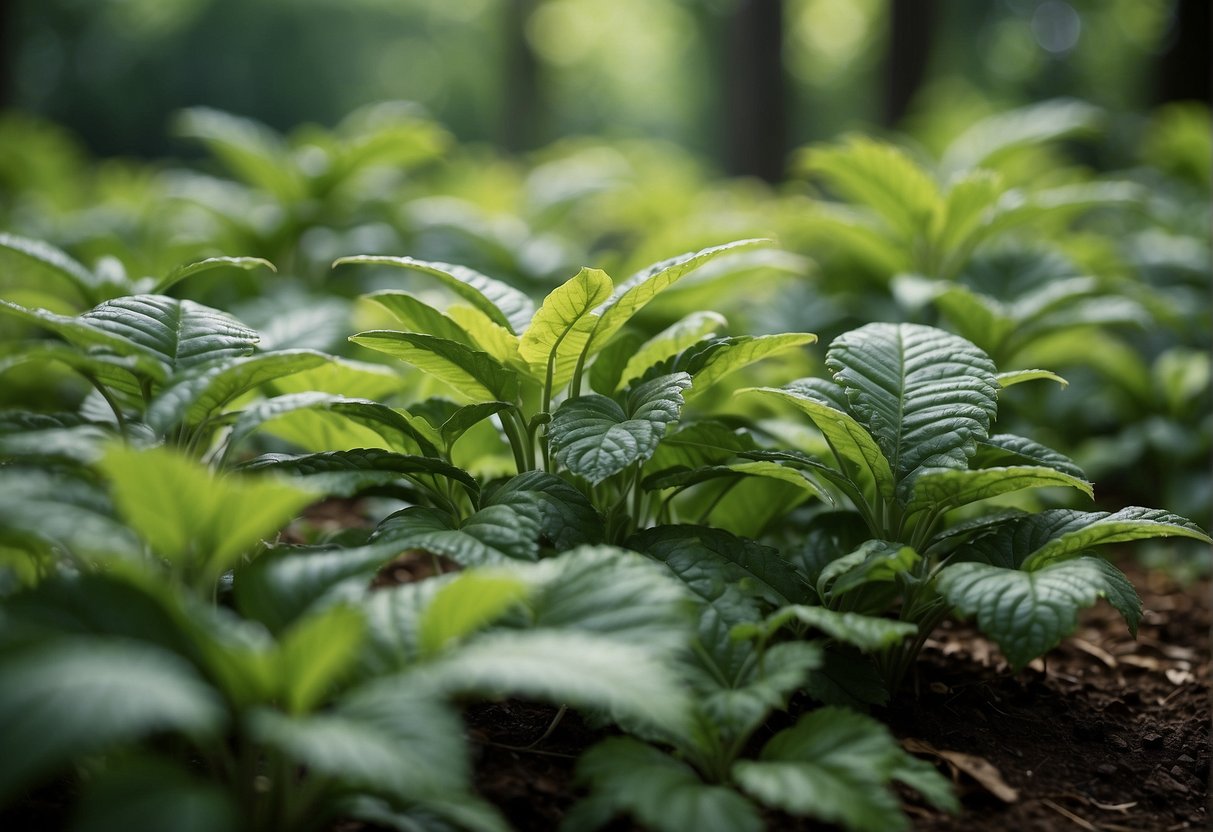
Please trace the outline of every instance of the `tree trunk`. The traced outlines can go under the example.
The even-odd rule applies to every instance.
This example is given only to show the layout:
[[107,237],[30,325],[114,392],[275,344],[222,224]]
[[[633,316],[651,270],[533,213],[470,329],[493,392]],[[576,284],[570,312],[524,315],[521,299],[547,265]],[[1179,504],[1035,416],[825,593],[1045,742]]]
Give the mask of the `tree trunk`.
[[782,62],[783,21],[782,16],[782,0],[740,0],[731,19],[727,39],[728,70],[725,82],[725,128],[728,136],[727,163],[731,175],[755,176],[770,182],[778,182],[784,174],[787,135],[786,88]]
[[885,93],[883,123],[886,127],[896,127],[904,117],[925,76],[929,61],[936,14],[936,0],[889,0],[889,37],[884,70],[885,78]]

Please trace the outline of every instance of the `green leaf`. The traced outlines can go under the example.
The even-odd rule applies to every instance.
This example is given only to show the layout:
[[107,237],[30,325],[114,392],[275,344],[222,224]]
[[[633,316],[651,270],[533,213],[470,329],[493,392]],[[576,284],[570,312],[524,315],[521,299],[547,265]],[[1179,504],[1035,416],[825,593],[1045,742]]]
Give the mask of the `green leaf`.
[[350,337],[350,341],[403,360],[451,387],[464,400],[473,402],[494,401],[514,402],[518,394],[519,378],[515,371],[503,365],[486,352],[476,350],[460,342],[418,333],[406,333],[380,330],[364,332]]
[[461,343],[476,349],[475,340],[457,323],[448,316],[437,309],[408,292],[389,290],[381,290],[364,296],[387,310],[410,331],[429,335]]
[[[629,352],[630,357],[619,376],[616,388],[644,375],[647,370],[680,353],[727,326],[727,321],[723,316],[715,312],[699,311],[688,315]],[[600,355],[598,362],[604,360]]]
[[1079,466],[1066,456],[1031,439],[1009,434],[993,435],[978,443],[977,452],[970,463],[977,468],[996,467],[1000,465],[1040,465],[1082,480],[1086,480],[1086,475]]
[[463,434],[476,425],[490,417],[513,406],[512,404],[504,402],[484,402],[460,407],[447,419],[441,425],[440,432],[446,447],[450,448]]
[[804,472],[789,468],[772,461],[747,461],[697,468],[698,469],[659,472],[644,479],[642,484],[646,489],[655,490],[670,488],[682,488],[708,481],[724,479],[734,480],[749,477],[764,477],[788,483],[814,494],[819,493],[816,484]]
[[824,707],[800,719],[794,726],[778,733],[765,746],[758,761],[741,760],[733,765],[733,776],[743,790],[765,804],[794,814],[808,816],[860,832],[882,832],[907,829],[909,824],[887,784],[906,757],[886,727],[868,717],[838,707]]
[[[221,311],[187,300],[180,300],[161,295],[146,294],[119,298],[105,302],[82,314],[78,320],[97,330],[124,340],[160,360],[172,374],[217,360],[234,358],[250,354],[261,336]],[[76,341],[71,334],[63,333],[70,340]]]
[[246,617],[258,621],[275,633],[281,632],[307,611],[341,601],[356,601],[367,592],[373,577],[380,568],[401,552],[402,546],[389,542],[349,548],[322,548],[280,547],[271,549],[239,571],[234,582],[234,593],[238,609]]
[[591,789],[591,797],[574,806],[561,828],[565,832],[596,829],[616,814],[627,814],[646,828],[663,832],[759,832],[766,827],[757,811],[745,798],[726,786],[706,784],[690,765],[631,737],[616,737],[600,742],[579,758],[576,773],[577,781]]
[[557,551],[565,551],[577,545],[602,542],[605,532],[602,516],[583,493],[561,478],[545,472],[534,471],[516,475],[488,493],[482,503],[482,507],[494,505],[529,505],[538,510],[540,521],[540,532]]
[[554,391],[562,389],[572,377],[576,365],[599,318],[591,312],[611,296],[613,285],[608,275],[599,269],[583,268],[578,274],[549,293],[523,333],[519,346],[519,352],[539,377],[550,376],[550,388]]
[[724,339],[710,346],[701,359],[694,359],[687,368],[693,377],[693,384],[686,395],[688,400],[696,398],[727,375],[778,353],[816,342],[818,336],[808,333],[784,333],[758,336],[737,336]]
[[263,123],[206,107],[192,107],[178,112],[173,127],[176,135],[202,142],[235,175],[249,185],[267,191],[283,203],[297,204],[307,196],[307,185],[301,172],[293,163],[293,157],[282,137]]
[[358,255],[339,259],[332,265],[361,264],[391,266],[415,271],[434,277],[492,319],[515,334],[522,332],[534,314],[534,305],[525,294],[503,282],[495,280],[464,266],[444,263],[423,261],[408,257]]
[[768,640],[776,633],[794,621],[820,631],[832,638],[854,646],[865,652],[882,651],[898,644],[917,633],[918,629],[914,623],[848,612],[840,612],[820,606],[793,605],[779,609],[759,624],[735,626],[732,633],[735,638],[757,638]]
[[22,751],[0,756],[0,797],[7,798],[74,758],[138,740],[154,733],[167,732],[197,736],[211,735],[223,729],[225,714],[216,691],[205,685],[189,665],[161,649],[126,641],[82,638],[51,643],[3,657],[3,684],[0,688],[0,730],[10,748]]
[[463,573],[437,590],[426,605],[417,624],[418,646],[422,658],[433,657],[451,644],[480,630],[527,597],[529,587],[523,580],[507,573],[484,570],[470,570]]
[[355,361],[331,355],[329,363],[275,381],[272,386],[277,393],[284,394],[312,392],[323,392],[342,395],[351,398],[381,401],[400,392],[403,384],[401,377],[394,369],[378,364]]
[[318,366],[328,360],[327,355],[309,350],[285,350],[231,359],[212,366],[199,367],[185,372],[157,395],[147,407],[146,422],[158,433],[165,434],[176,425],[197,425],[220,414],[223,408],[240,396],[270,381]]
[[879,495],[886,500],[892,500],[895,482],[892,469],[881,448],[864,426],[840,407],[845,406],[833,399],[832,391],[827,389],[828,383],[817,379],[805,379],[783,388],[751,388],[738,391],[739,394],[756,393],[777,398],[787,402],[806,414],[827,440],[841,469],[859,489],[859,495]]
[[1000,387],[1004,388],[1029,381],[1040,380],[1047,380],[1055,382],[1063,388],[1068,387],[1069,383],[1065,378],[1051,371],[1040,369],[1025,369],[1021,370],[1002,372],[998,373],[997,378]]
[[125,832],[132,829],[173,829],[179,832],[229,832],[240,827],[239,811],[231,796],[216,784],[201,780],[175,763],[161,758],[137,757],[111,763],[91,778],[80,801],[72,832]]
[[26,238],[0,231],[0,284],[6,296],[13,297],[17,289],[29,290],[40,295],[45,292],[48,300],[62,298],[64,294],[56,289],[67,288],[83,305],[91,305],[99,300],[97,293],[100,281],[90,270],[61,250],[43,241]]
[[[1053,563],[1095,546],[1142,539],[1177,536],[1195,539],[1205,543],[1213,543],[1209,536],[1190,520],[1162,510],[1131,506],[1113,513],[1054,510],[1035,515],[1033,519],[1040,517],[1046,525],[1032,524],[1033,533],[1031,539],[1035,546],[1027,549],[1021,561],[1021,568],[1027,571],[1035,571]],[[1043,541],[1037,530],[1046,532],[1047,536]]]
[[913,479],[912,494],[905,508],[906,516],[921,512],[943,513],[978,501],[1025,489],[1048,487],[1068,487],[1076,489],[1093,498],[1093,487],[1088,481],[1047,467],[1037,466],[1008,466],[966,470],[948,468],[924,469]]
[[524,371],[530,377],[529,368],[519,353],[520,338],[504,326],[497,322],[475,307],[464,304],[455,304],[446,309],[448,316],[467,333],[477,348],[486,352],[502,364]]
[[404,509],[386,518],[377,529],[374,540],[379,541],[391,540],[412,548],[425,550],[451,559],[464,566],[502,565],[516,560],[535,561],[539,554],[539,525],[538,512],[533,506],[511,505],[493,505],[479,510],[460,522],[454,521],[449,515],[432,508],[417,506]]
[[661,654],[641,645],[587,632],[544,630],[487,633],[409,674],[429,689],[449,695],[515,696],[580,707],[602,709],[614,719],[637,720],[678,735],[686,723],[689,703],[674,668]]
[[280,700],[288,713],[298,714],[309,711],[321,703],[340,679],[352,666],[364,638],[365,624],[360,610],[351,606],[336,605],[301,618],[283,633],[278,650],[275,677],[279,684]]
[[995,167],[1001,159],[1019,149],[1033,146],[1075,135],[1093,132],[1101,119],[1102,111],[1090,104],[1072,99],[1058,98],[1039,102],[1023,107],[1003,111],[978,121],[954,139],[945,151],[941,164],[943,170],[951,172],[980,166]]
[[203,260],[180,266],[174,269],[154,284],[152,291],[157,294],[161,294],[181,281],[195,274],[218,268],[238,268],[246,271],[264,267],[273,272],[277,271],[276,267],[269,261],[258,257],[232,257],[223,256],[207,258]]
[[837,146],[812,148],[804,155],[803,166],[811,174],[823,177],[834,191],[847,200],[870,208],[903,240],[913,240],[915,236],[925,232],[930,218],[943,202],[938,186],[924,170],[903,151],[892,144],[855,136]]
[[724,463],[741,452],[755,449],[757,445],[747,432],[733,428],[719,421],[697,421],[689,424],[681,424],[665,436],[656,452],[646,465],[646,472],[657,472],[681,469],[694,469],[698,467]]
[[587,349],[591,353],[603,349],[614,335],[641,309],[651,301],[661,292],[695,269],[723,255],[771,243],[764,239],[748,239],[729,243],[678,256],[652,265],[635,274],[616,286],[612,295],[601,312],[599,320],[591,336]]
[[284,482],[228,474],[216,476],[201,465],[166,448],[139,451],[123,446],[111,446],[99,465],[110,481],[114,502],[125,519],[156,552],[183,569],[197,570],[201,580],[215,579],[240,556],[283,527],[301,509],[316,499],[315,494]]
[[816,583],[818,594],[824,598],[837,598],[845,593],[872,583],[895,581],[898,575],[912,568],[921,558],[911,547],[894,541],[868,540],[854,551],[832,561],[821,570]]
[[626,366],[631,358],[644,342],[644,338],[638,331],[631,329],[624,329],[603,349],[599,352],[590,368],[589,377],[590,386],[596,392],[609,396],[613,395],[626,379],[623,375]]
[[1104,559],[1092,557],[1050,563],[1030,572],[1008,569],[983,563],[954,563],[940,571],[936,582],[939,592],[963,616],[976,616],[978,627],[999,645],[1013,668],[1017,670],[1054,647],[1077,628],[1077,611],[1092,605],[1101,597],[1107,598],[1122,614],[1134,635],[1141,615],[1141,602],[1123,574]]
[[555,412],[549,428],[549,436],[558,461],[572,472],[596,484],[636,463],[642,463],[651,457],[670,424],[677,422],[683,403],[683,392],[691,383],[691,377],[684,372],[655,378],[638,386],[628,394],[626,409],[607,397],[595,394],[568,399]]
[[130,354],[114,354],[103,352],[85,351],[72,345],[49,341],[29,342],[14,346],[12,353],[0,359],[0,373],[25,363],[47,361],[55,361],[76,371],[86,378],[100,383],[108,389],[134,396],[141,393],[141,381],[146,379],[156,383],[163,382],[166,376],[164,367],[152,357],[142,353],[130,351],[125,344],[120,349],[127,350]]
[[473,499],[479,494],[477,482],[464,471],[440,459],[400,454],[378,449],[353,449],[302,455],[266,454],[252,460],[240,467],[246,471],[295,475],[302,478],[307,488],[326,494],[341,496],[351,496],[369,488],[397,483],[403,478],[427,478],[421,482],[427,485],[429,477],[442,477],[460,484]]
[[879,445],[899,482],[924,467],[966,468],[979,440],[987,438],[991,422],[997,412],[998,382],[990,358],[966,340],[934,328],[912,324],[871,324],[841,335],[830,346],[826,362],[835,379],[846,391],[849,412],[865,427]]

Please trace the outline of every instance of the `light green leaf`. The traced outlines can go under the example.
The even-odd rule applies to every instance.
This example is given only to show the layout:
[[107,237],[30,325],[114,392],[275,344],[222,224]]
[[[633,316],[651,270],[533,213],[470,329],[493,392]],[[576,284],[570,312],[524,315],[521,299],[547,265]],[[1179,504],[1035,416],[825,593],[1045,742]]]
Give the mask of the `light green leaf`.
[[1063,388],[1068,387],[1069,383],[1065,378],[1049,370],[1037,369],[1024,369],[1022,370],[1001,372],[997,374],[998,384],[1003,388],[1029,381],[1038,380],[1048,380],[1056,382]]
[[1081,557],[1065,561],[1050,563],[1030,572],[1003,568],[984,563],[954,563],[940,571],[936,582],[939,592],[963,616],[976,616],[978,627],[999,645],[1013,668],[1017,670],[1054,647],[1077,628],[1077,611],[1092,605],[1101,597],[1107,598],[1121,612],[1134,634],[1141,615],[1141,602],[1122,573],[1105,560],[1093,557]]
[[62,293],[55,289],[67,288],[83,305],[91,305],[99,300],[97,293],[100,281],[90,270],[61,250],[43,241],[31,239],[0,231],[0,287],[9,298],[18,288],[46,294],[50,297],[61,297]]
[[222,729],[226,718],[219,696],[180,658],[160,649],[128,641],[79,638],[50,643],[5,656],[1,663],[4,683],[0,688],[0,731],[10,748],[21,752],[0,755],[0,797],[7,798],[72,759],[161,732],[200,736],[212,735]]
[[350,337],[350,341],[401,359],[446,384],[465,401],[514,401],[518,394],[519,380],[517,373],[502,364],[490,355],[459,342],[417,333],[406,333],[380,330],[364,332]]
[[695,269],[723,255],[771,243],[764,239],[750,239],[728,243],[672,258],[655,264],[635,274],[616,286],[610,300],[606,302],[586,349],[591,353],[602,350],[615,334],[641,309],[651,301],[661,292]]
[[340,679],[352,666],[364,637],[365,625],[361,612],[353,606],[336,605],[301,618],[283,633],[278,650],[275,676],[279,684],[280,700],[288,713],[297,714],[309,711],[321,703]]
[[942,202],[939,187],[926,172],[901,149],[891,144],[855,135],[839,145],[812,148],[803,156],[803,167],[811,174],[822,177],[839,196],[872,209],[905,242],[925,232],[930,219]]
[[820,606],[792,605],[778,610],[760,623],[735,627],[732,632],[733,637],[768,640],[776,633],[794,621],[820,631],[837,640],[854,646],[865,652],[882,651],[898,644],[917,633],[918,629],[914,623],[848,612],[840,612]]
[[197,425],[219,415],[226,406],[240,396],[270,381],[318,366],[328,361],[328,355],[308,350],[284,350],[231,359],[218,364],[193,369],[182,374],[156,396],[148,406],[145,420],[157,433],[164,434],[177,425]]
[[[723,316],[715,312],[699,311],[688,315],[651,338],[629,353],[630,357],[619,376],[617,388],[636,378],[640,377],[650,368],[681,353],[688,348],[727,326],[727,321]],[[601,355],[598,360],[604,360]]]
[[331,355],[329,363],[274,381],[272,388],[280,394],[315,392],[323,392],[345,396],[351,398],[381,401],[402,391],[403,385],[401,377],[394,369],[378,364],[355,361]]
[[100,468],[110,481],[113,499],[123,517],[156,552],[181,568],[199,570],[202,580],[215,579],[240,556],[283,527],[303,508],[317,498],[313,492],[279,481],[228,474],[213,475],[207,468],[164,447],[141,452],[124,446],[112,446],[101,461]]
[[530,369],[519,353],[520,337],[512,333],[508,328],[493,320],[478,308],[464,304],[455,304],[446,309],[448,316],[469,335],[477,348],[486,352],[504,365],[526,372]]
[[1093,487],[1088,481],[1051,468],[1039,466],[1008,466],[965,470],[949,468],[922,469],[912,482],[912,494],[906,505],[906,516],[927,511],[940,514],[971,503],[1024,489],[1048,487],[1068,487],[1076,489],[1093,498]]
[[206,107],[192,107],[178,112],[173,127],[176,135],[202,142],[229,170],[246,183],[268,192],[284,203],[297,204],[307,196],[307,185],[301,172],[292,162],[292,154],[281,136],[263,123]]
[[464,329],[447,315],[408,292],[389,290],[381,290],[364,296],[387,310],[410,331],[459,342],[471,347],[476,348],[475,342]]
[[525,294],[503,282],[495,280],[464,266],[444,263],[423,261],[408,257],[358,255],[339,259],[332,265],[361,264],[388,266],[407,269],[432,276],[498,323],[506,327],[514,334],[521,333],[534,314],[534,305]]
[[642,463],[651,457],[670,424],[677,422],[683,403],[683,391],[692,384],[688,373],[676,373],[655,378],[638,386],[628,394],[626,409],[607,397],[595,394],[568,399],[556,410],[549,428],[549,436],[558,462],[574,473],[596,484],[636,463]]
[[845,389],[850,414],[865,427],[879,445],[899,482],[923,467],[966,468],[979,440],[987,438],[990,424],[997,412],[998,383],[991,360],[970,342],[941,330],[914,324],[870,324],[842,335],[831,344],[826,362],[837,383]]
[[686,368],[693,377],[693,383],[686,395],[688,400],[696,398],[727,375],[778,353],[816,342],[818,336],[808,333],[785,333],[759,336],[737,336],[721,340],[718,344],[711,345],[701,358],[695,357]]
[[419,506],[406,508],[386,518],[376,530],[374,541],[394,541],[410,548],[426,550],[449,558],[464,566],[499,566],[516,560],[535,561],[539,554],[539,511],[532,506],[514,505],[493,505],[479,510],[460,522],[435,509]]
[[451,644],[480,630],[527,597],[529,587],[523,580],[508,573],[486,570],[470,570],[460,574],[437,590],[424,608],[417,623],[418,645],[422,658],[433,657]]
[[579,273],[549,293],[523,334],[518,348],[521,355],[531,366],[536,376],[550,378],[549,387],[554,391],[562,389],[572,377],[574,369],[599,318],[591,312],[611,296],[613,285],[608,275],[599,269],[583,268]]
[[579,832],[596,829],[617,814],[627,814],[646,828],[662,832],[761,832],[765,827],[757,811],[745,798],[726,786],[706,784],[692,766],[653,747],[628,737],[615,737],[597,744],[579,758],[576,772],[577,780],[591,789],[591,798],[575,805],[562,826],[562,832]]
[[945,151],[941,164],[943,170],[951,172],[980,166],[996,167],[1000,160],[1019,149],[1039,145],[1078,134],[1090,133],[1097,128],[1103,112],[1089,103],[1072,99],[1056,98],[1001,112],[978,121],[954,139]]
[[236,268],[244,270],[251,270],[264,267],[273,272],[277,271],[276,267],[269,261],[258,257],[232,257],[222,256],[209,258],[177,267],[155,283],[151,291],[157,294],[161,294],[181,281],[195,274],[218,268]]

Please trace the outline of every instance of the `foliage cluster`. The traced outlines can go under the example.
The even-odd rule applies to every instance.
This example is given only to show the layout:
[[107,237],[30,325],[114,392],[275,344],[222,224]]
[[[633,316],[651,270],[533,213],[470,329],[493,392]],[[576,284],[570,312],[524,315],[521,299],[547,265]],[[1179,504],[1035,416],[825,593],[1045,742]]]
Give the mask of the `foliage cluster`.
[[[1205,140],[1183,111],[1158,117],[1144,168],[1107,180],[1065,164],[1057,142],[1096,131],[1099,113],[1077,102],[1053,102],[977,124],[930,163],[924,153],[861,137],[805,151],[802,168],[815,195],[709,182],[659,148],[590,145],[559,149],[526,169],[448,148],[443,131],[409,107],[386,105],[286,137],[225,113],[192,110],[180,123],[230,174],[115,168],[83,176],[52,149],[0,209],[13,232],[0,235],[0,370],[5,380],[0,435],[0,728],[18,754],[0,760],[0,802],[61,777],[83,830],[192,823],[199,829],[322,829],[345,817],[400,829],[506,829],[501,813],[475,795],[459,711],[468,700],[512,697],[544,701],[618,730],[577,761],[585,796],[566,817],[568,830],[600,828],[622,814],[651,829],[761,829],[763,805],[861,831],[906,828],[894,783],[945,809],[957,808],[946,780],[904,750],[868,711],[895,696],[932,629],[948,615],[973,619],[1018,670],[1071,633],[1080,610],[1106,598],[1135,630],[1142,608],[1130,583],[1095,547],[1149,538],[1211,542],[1195,523],[1162,509],[1089,505],[1095,490],[1082,465],[1049,446],[1078,447],[1091,433],[1154,460],[1156,441],[1177,443],[1163,472],[1183,481],[1185,459],[1210,438],[1193,294],[1210,273],[1193,213]],[[373,578],[398,559],[432,564],[432,578],[379,588]],[[1070,404],[1058,369],[1097,392]],[[344,522],[327,528],[317,506],[342,506]],[[1133,405],[1075,415],[1120,394]],[[1115,500],[1134,493],[1111,477]]]

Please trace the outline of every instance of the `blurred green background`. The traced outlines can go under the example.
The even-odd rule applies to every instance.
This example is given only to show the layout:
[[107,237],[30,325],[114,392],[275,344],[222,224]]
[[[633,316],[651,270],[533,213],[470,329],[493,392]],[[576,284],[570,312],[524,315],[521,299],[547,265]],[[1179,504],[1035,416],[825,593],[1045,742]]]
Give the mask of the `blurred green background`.
[[1116,112],[1140,111],[1166,100],[1209,97],[1209,0],[0,0],[0,105],[55,120],[81,138],[92,155],[157,156],[189,152],[170,138],[170,114],[184,106],[205,105],[258,119],[282,130],[306,122],[332,124],[359,105],[391,98],[420,102],[461,141],[490,141],[512,150],[528,150],[569,135],[664,137],[704,156],[721,172],[779,178],[788,149],[851,129],[912,128],[920,138],[959,122],[1006,107],[1060,95],[1078,97]]

